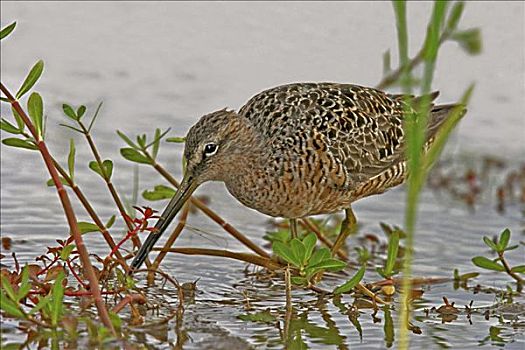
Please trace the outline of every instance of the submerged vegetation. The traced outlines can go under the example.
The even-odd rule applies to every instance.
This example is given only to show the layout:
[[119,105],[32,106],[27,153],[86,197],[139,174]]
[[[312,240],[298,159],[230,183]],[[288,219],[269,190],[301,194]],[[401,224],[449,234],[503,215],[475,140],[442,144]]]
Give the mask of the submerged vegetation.
[[[148,207],[139,207],[123,199],[113,184],[114,162],[102,156],[91,133],[103,107],[101,102],[93,112],[86,107],[63,103],[64,127],[83,136],[93,157],[88,166],[110,193],[117,214],[103,220],[78,184],[75,177],[77,144],[71,139],[65,166],[49,152],[46,142],[47,120],[44,116],[44,98],[33,89],[44,71],[44,61],[37,61],[15,94],[1,82],[2,104],[11,106],[12,118],[2,118],[0,126],[4,132],[13,135],[2,140],[3,145],[39,152],[51,177],[46,183],[57,190],[70,230],[31,263],[21,266],[15,253],[2,257],[1,292],[2,316],[19,320],[19,329],[28,336],[23,344],[9,344],[14,348],[23,348],[35,343],[59,349],[62,342],[73,349],[86,334],[91,346],[126,348],[134,327],[149,324],[147,311],[155,310],[165,316],[164,321],[176,319],[177,348],[182,348],[188,337],[181,328],[185,307],[195,296],[195,284],[180,284],[175,277],[163,271],[161,263],[168,253],[221,257],[239,260],[259,267],[259,277],[282,281],[282,292],[286,299],[286,311],[280,314],[268,310],[237,315],[244,322],[277,323],[281,334],[280,342],[290,349],[306,348],[300,332],[320,333],[332,344],[341,344],[340,334],[314,326],[292,301],[292,294],[303,288],[316,293],[320,303],[332,302],[358,331],[362,332],[358,317],[360,309],[372,308],[375,323],[377,311],[383,314],[386,346],[392,346],[397,327],[399,349],[409,348],[409,333],[422,333],[411,313],[414,302],[424,293],[416,287],[444,281],[411,276],[419,196],[432,164],[436,162],[450,134],[462,116],[460,107],[455,111],[428,152],[422,152],[426,119],[431,103],[430,98],[423,98],[406,124],[410,175],[407,186],[407,199],[404,229],[380,223],[384,236],[367,234],[356,248],[334,247],[334,239],[342,224],[336,215],[324,221],[302,218],[298,237],[293,238],[286,223],[276,223],[276,230],[265,235],[273,253],[255,243],[212,210],[202,198],[194,197],[186,204],[173,231],[153,261],[147,260],[145,270],[131,271],[129,267],[130,251],[140,248],[140,233],[150,232],[158,213]],[[409,58],[406,2],[396,1],[393,5],[397,23],[399,51],[399,67],[392,69],[390,50],[384,54],[384,77],[377,87],[384,89],[396,86],[405,94],[431,95],[434,70],[440,46],[454,40],[470,55],[481,51],[481,35],[479,29],[459,29],[460,19],[465,6],[463,2],[435,2],[423,47],[413,58]],[[132,138],[119,130],[117,134],[125,144],[119,153],[128,161],[154,169],[168,184],[160,184],[141,193],[144,199],[151,201],[172,198],[180,184],[157,160],[162,141],[184,143],[184,137],[167,137],[170,130],[156,129],[152,137],[144,134]],[[197,209],[245,246],[251,253],[207,248],[180,247],[176,244],[193,209]],[[496,292],[499,297],[510,299],[523,288],[525,265],[511,265],[507,258],[518,245],[510,245],[511,232],[506,228],[497,239],[483,238],[492,255],[471,257],[473,264],[480,268],[508,275],[513,281],[508,290]],[[428,315],[435,314],[448,323],[462,312],[469,317],[473,311],[472,304],[461,310],[445,298],[443,306],[426,311]],[[176,290],[178,302],[176,306],[159,303],[147,290],[167,283]],[[82,236],[87,233],[100,234],[107,245],[107,253],[102,256],[89,252]],[[467,285],[478,273],[461,273],[456,270],[451,278],[457,287],[472,288]],[[76,198],[90,218],[90,222],[78,221],[69,197]],[[498,189],[498,199],[516,193],[515,184]],[[451,186],[432,174],[429,185],[449,190]],[[500,342],[499,329],[491,329],[486,341]],[[395,301],[401,301],[398,311],[400,323],[395,325],[392,316]],[[470,85],[460,99],[460,104],[467,105],[473,89]],[[16,22],[1,30],[0,37],[4,40],[15,28]],[[115,240],[115,222],[123,225],[125,233]],[[524,183],[525,175],[517,173],[508,183]],[[476,198],[472,177],[468,178],[466,188]],[[137,280],[146,273],[149,287],[143,287]],[[4,251],[10,250],[10,238],[2,237]],[[359,224],[349,228],[353,237],[359,230]],[[364,283],[365,272],[374,283]],[[76,311],[69,310],[67,304],[77,304]],[[352,303],[342,302],[348,296],[352,296]],[[121,316],[125,309],[129,310],[125,317]]]

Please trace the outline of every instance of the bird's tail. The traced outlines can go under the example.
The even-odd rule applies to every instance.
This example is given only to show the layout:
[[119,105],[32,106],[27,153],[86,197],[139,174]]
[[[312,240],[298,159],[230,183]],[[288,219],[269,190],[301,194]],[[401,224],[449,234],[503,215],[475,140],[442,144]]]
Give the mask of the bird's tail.
[[460,113],[459,116],[461,118],[466,114],[467,110],[465,105],[459,104],[447,104],[443,105],[435,105],[431,107],[428,119],[427,130],[427,139],[430,143],[434,138],[437,132],[440,130],[443,123],[457,111]]

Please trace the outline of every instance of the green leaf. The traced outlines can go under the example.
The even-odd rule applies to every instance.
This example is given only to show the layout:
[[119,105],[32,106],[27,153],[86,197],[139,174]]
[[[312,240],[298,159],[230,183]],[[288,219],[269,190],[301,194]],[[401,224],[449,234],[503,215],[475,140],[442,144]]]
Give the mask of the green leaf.
[[16,26],[16,22],[14,22],[9,25],[3,28],[2,29],[0,32],[0,40],[5,38],[6,37],[14,30]]
[[[59,177],[60,182],[65,186],[69,186],[70,188],[70,185],[65,178],[61,177]],[[49,179],[46,183],[49,187],[55,186],[53,179]]]
[[33,87],[40,77],[43,71],[44,66],[44,62],[40,59],[32,68],[29,73],[22,85],[16,94],[16,98],[19,99]]
[[179,143],[183,143],[187,140],[186,139],[185,137],[171,137],[166,139],[166,142]]
[[103,178],[106,179],[110,179],[112,174],[113,168],[113,164],[111,160],[104,160],[102,163],[103,169],[104,170],[102,170],[97,162],[98,161],[91,161],[89,164],[89,168],[98,174]]
[[[454,275],[454,280],[459,281],[466,281],[470,279],[472,279],[480,275],[476,272],[470,272],[472,273],[467,273],[459,275],[459,273],[458,273]],[[457,270],[455,270],[455,274],[457,272]]]
[[118,314],[113,312],[109,311],[109,316],[112,324],[114,328],[118,331],[122,328],[122,320]]
[[310,233],[305,237],[303,239],[303,243],[305,247],[306,251],[305,256],[305,262],[309,261],[312,255],[314,249],[316,245],[317,239],[316,235],[314,233]]
[[275,254],[283,259],[289,263],[297,267],[301,267],[301,263],[293,252],[291,248],[284,244],[276,241],[272,244],[272,248]]
[[27,265],[23,267],[22,273],[21,280],[19,288],[17,294],[16,301],[18,302],[27,296],[31,288],[31,285],[29,281],[29,270],[27,266]]
[[479,267],[490,270],[497,271],[505,271],[505,268],[501,265],[494,261],[482,256],[477,256],[472,259],[473,264]]
[[510,240],[511,233],[509,229],[508,228],[501,232],[498,242],[498,251],[504,251],[507,247]]
[[63,312],[64,304],[63,306],[64,286],[61,284],[65,277],[64,272],[60,271],[55,281],[51,291],[51,305],[50,303],[51,311],[51,323],[54,327],[58,325],[58,321]]
[[90,161],[89,164],[89,168],[94,171],[94,172],[98,174],[103,178],[104,178],[104,174],[103,174],[101,169],[97,161]]
[[153,145],[152,154],[152,158],[156,160],[157,156],[159,150],[160,144],[161,131],[158,127],[155,132],[154,140]]
[[483,239],[484,242],[488,247],[497,252],[499,251],[498,246],[493,240],[486,236],[484,236]]
[[339,294],[346,293],[354,289],[359,283],[363,278],[365,273],[365,266],[362,266],[352,278],[340,286],[336,287],[333,292],[335,294]]
[[385,265],[384,271],[383,271],[386,276],[384,277],[387,278],[389,277],[393,274],[395,262],[397,257],[399,245],[399,234],[397,231],[393,231],[391,235],[389,240],[387,258]]
[[0,309],[1,309],[8,314],[13,317],[25,319],[26,317],[25,315],[16,303],[10,299],[6,297],[6,296],[3,291],[0,294]]
[[[92,118],[88,128],[88,132],[90,132],[94,124],[94,123],[98,116],[101,108],[103,104],[103,101],[101,101],[97,107],[97,108]],[[80,120],[80,117],[79,118]]]
[[114,216],[113,214],[108,221],[105,226],[106,226],[107,229],[111,228],[115,222],[116,218],[115,214]]
[[85,132],[84,131],[74,127],[66,124],[60,123],[59,125],[70,129],[81,134],[85,134]]
[[299,239],[295,238],[293,238],[290,243],[290,247],[291,247],[293,253],[296,257],[300,263],[300,266],[304,266],[306,263],[306,249],[304,245]]
[[329,249],[325,247],[324,247],[315,251],[310,259],[309,264],[309,266],[314,266],[322,261],[330,258],[331,254]]
[[142,134],[144,135],[137,135],[137,142],[141,149],[142,148],[146,148],[146,134]]
[[458,24],[464,9],[464,2],[462,1],[458,1],[456,2],[455,2],[452,8],[446,24],[446,30],[450,32],[451,33],[456,29],[457,25]]
[[517,245],[512,245],[514,246],[507,247],[503,250],[505,251],[508,251],[516,249],[520,246]]
[[27,102],[27,106],[30,117],[34,125],[38,135],[42,138],[43,122],[43,101],[41,97],[37,92],[33,92],[30,96]]
[[75,248],[76,247],[74,244],[70,244],[66,246],[61,250],[60,257],[61,260],[66,261],[68,260],[71,253]]
[[121,137],[131,148],[135,149],[138,149],[138,146],[128,137],[122,132],[118,130],[116,131],[120,138]]
[[33,143],[26,140],[15,138],[7,138],[2,140],[2,143],[8,146],[26,149],[33,150],[38,150],[38,147],[34,144]]
[[314,269],[325,269],[331,271],[338,271],[344,269],[347,265],[348,264],[340,260],[329,258],[331,259],[326,259],[314,265],[310,265],[307,267]]
[[467,30],[455,32],[451,37],[451,39],[456,41],[467,53],[471,55],[475,55],[481,53],[482,49],[482,45],[481,32],[479,28],[473,28]]
[[386,278],[390,277],[385,273],[385,270],[384,269],[380,267],[376,267],[376,269],[375,269],[377,273],[381,276],[386,279]]
[[292,284],[297,285],[305,286],[308,285],[308,279],[304,277],[296,276],[292,276],[291,279]]
[[144,156],[136,150],[132,148],[121,148],[120,151],[121,155],[126,159],[133,162],[145,164],[151,164],[150,160]]
[[519,266],[515,266],[511,268],[511,272],[516,273],[520,273],[525,274],[525,265],[517,265]]
[[277,318],[271,314],[269,310],[265,310],[260,312],[248,314],[240,315],[236,316],[240,319],[244,321],[261,322],[274,324],[277,320]]
[[278,241],[283,243],[287,243],[290,239],[290,231],[286,229],[280,229],[279,231],[271,232],[267,232],[262,238],[272,243],[275,241]]
[[78,119],[79,121],[85,113],[86,111],[86,107],[84,105],[80,105],[82,106],[79,106],[76,112],[76,115]]
[[151,201],[154,201],[166,199],[170,199],[175,195],[176,191],[176,190],[170,187],[162,185],[156,185],[152,191],[147,190],[143,191],[142,195],[144,199]]
[[6,119],[2,118],[0,122],[0,129],[6,132],[13,134],[19,134],[23,132],[20,129],[13,125],[9,123]]
[[10,299],[14,301],[18,300],[17,299],[17,296],[10,282],[6,276],[2,275],[1,274],[2,288]]
[[79,119],[76,114],[73,108],[69,105],[64,103],[62,106],[64,114],[71,119],[75,121],[78,121]]
[[108,159],[103,161],[103,166],[105,169],[106,174],[109,180],[111,178],[113,170],[113,162],[110,160]]
[[76,152],[74,141],[73,139],[70,139],[70,145],[68,157],[68,166],[70,178],[73,180],[74,178],[75,158]]
[[427,34],[425,39],[424,48],[424,56],[426,61],[431,62],[435,62],[438,53],[440,32],[441,24],[445,14],[447,4],[446,2],[436,1],[433,8],[432,17],[427,29]]
[[51,295],[48,295],[44,297],[41,297],[39,301],[36,306],[32,308],[29,312],[29,315],[33,315],[34,314],[43,308],[47,306],[51,299]]
[[92,223],[86,222],[77,222],[78,227],[81,234],[83,234],[91,232],[95,232],[100,231],[98,226]]
[[11,109],[13,116],[15,119],[17,123],[18,127],[18,129],[23,131],[25,128],[25,124],[22,118],[18,113],[14,107],[12,106],[11,105]]

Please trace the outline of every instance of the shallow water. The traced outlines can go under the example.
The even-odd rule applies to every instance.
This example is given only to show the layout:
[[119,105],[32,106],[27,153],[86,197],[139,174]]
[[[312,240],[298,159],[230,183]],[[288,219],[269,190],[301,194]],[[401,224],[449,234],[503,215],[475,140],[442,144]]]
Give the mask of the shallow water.
[[[103,157],[115,160],[114,182],[121,194],[130,198],[134,166],[120,158],[118,149],[125,146],[114,132],[117,128],[133,135],[140,132],[152,133],[155,127],[172,127],[171,135],[183,135],[200,115],[227,106],[237,109],[252,95],[265,88],[294,81],[344,81],[373,86],[381,77],[381,55],[388,47],[396,53],[393,15],[390,3],[154,3],[27,3],[1,2],[2,26],[16,19],[19,25],[12,37],[2,43],[1,61],[2,81],[14,90],[37,58],[44,58],[47,67],[37,89],[45,98],[50,149],[58,159],[65,159],[69,137],[77,140],[77,179],[103,219],[117,213],[103,184],[85,165],[91,159],[82,140],[57,124],[64,121],[60,109],[61,103],[85,104],[93,110],[98,102],[104,100],[103,112],[96,125],[94,135]],[[477,57],[466,56],[454,43],[447,43],[440,54],[434,87],[441,90],[440,102],[454,102],[472,80],[477,84],[468,114],[453,137],[445,157],[456,159],[462,155],[474,163],[487,153],[508,160],[510,168],[519,168],[525,159],[525,105],[524,4],[520,2],[501,3],[468,3],[462,26],[481,26],[484,39],[484,53]],[[184,348],[281,348],[276,325],[242,321],[237,316],[246,313],[243,291],[247,291],[253,312],[269,308],[274,315],[284,314],[284,293],[279,281],[262,282],[244,273],[244,264],[217,258],[171,255],[163,266],[182,283],[200,278],[195,303],[187,307],[183,324],[190,337]],[[494,210],[495,202],[489,194],[472,213],[463,205],[427,190],[423,193],[416,240],[414,270],[416,276],[450,278],[455,267],[464,272],[476,270],[469,259],[487,252],[481,239],[482,235],[492,236],[508,226],[513,232],[513,241],[523,240],[523,209],[513,203],[503,215]],[[46,174],[37,154],[2,147],[1,168],[1,233],[13,238],[13,247],[22,261],[32,260],[46,246],[67,235],[65,220],[53,189],[45,187]],[[517,321],[485,317],[481,311],[472,315],[472,326],[464,313],[445,325],[434,312],[427,317],[422,309],[441,305],[443,295],[461,307],[475,299],[474,308],[495,306],[495,294],[453,289],[452,281],[427,287],[415,315],[423,333],[412,337],[413,347],[492,348],[499,344],[485,340],[491,326],[499,327],[506,348],[522,349],[525,343],[523,313]],[[302,339],[311,348],[384,348],[391,342],[384,332],[385,313],[379,311],[380,322],[375,322],[369,310],[360,310],[361,336],[346,314],[332,302],[318,303],[316,295],[298,290],[294,292]],[[222,184],[208,184],[200,191],[210,196],[212,208],[257,243],[263,244],[262,236],[269,228],[266,217],[243,207],[228,195]],[[401,187],[385,194],[360,201],[353,206],[361,226],[360,234],[380,231],[378,222],[403,225],[404,193]],[[177,242],[182,246],[218,247],[237,251],[245,249],[200,214],[189,216],[189,227]],[[409,4],[413,53],[423,38],[430,4]],[[163,144],[159,161],[180,179],[181,145]],[[150,335],[136,340],[156,348],[168,347],[178,337],[170,322],[159,340]],[[484,272],[474,283],[502,289],[511,281],[504,276]],[[162,182],[156,172],[140,167],[140,190]],[[91,250],[104,255],[106,247],[92,235],[87,239]],[[16,332],[6,321],[3,337],[16,340]],[[510,262],[523,263],[524,249],[521,245]],[[139,203],[161,209],[165,202],[150,203],[140,198]],[[375,272],[367,272],[366,281],[377,280]],[[85,213],[77,206],[79,220],[87,220]],[[517,305],[525,304],[522,295],[514,300]],[[352,299],[342,299],[347,308]],[[2,104],[2,116],[9,114]],[[391,313],[395,324],[398,312]]]

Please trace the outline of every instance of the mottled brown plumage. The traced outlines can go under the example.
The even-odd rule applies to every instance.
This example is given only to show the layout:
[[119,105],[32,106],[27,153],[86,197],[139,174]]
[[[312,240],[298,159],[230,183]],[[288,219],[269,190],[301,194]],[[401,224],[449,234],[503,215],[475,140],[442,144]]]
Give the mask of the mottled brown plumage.
[[[186,173],[179,192],[169,205],[157,224],[158,232],[151,234],[133,263],[134,268],[140,264],[151,247],[195,188],[206,181],[223,181],[231,194],[245,205],[268,215],[294,219],[316,214],[331,213],[347,208],[357,199],[382,192],[402,182],[406,176],[403,122],[412,109],[401,95],[391,95],[375,89],[355,85],[330,83],[300,83],[281,86],[266,90],[252,97],[238,112],[222,110],[203,116],[188,132],[184,154],[187,161]],[[434,135],[455,105],[431,106],[428,120],[427,143],[431,142]]]

